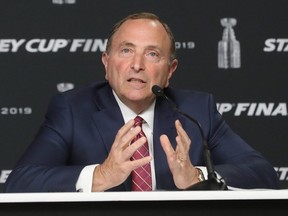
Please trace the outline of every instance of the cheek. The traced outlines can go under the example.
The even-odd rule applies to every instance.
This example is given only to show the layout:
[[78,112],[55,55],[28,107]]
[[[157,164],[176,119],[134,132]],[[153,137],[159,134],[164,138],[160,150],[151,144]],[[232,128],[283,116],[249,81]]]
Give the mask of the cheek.
[[121,81],[121,77],[126,77],[124,76],[126,69],[127,66],[126,66],[125,62],[121,61],[111,61],[113,60],[109,61],[108,65],[107,65],[105,78],[110,81],[118,82]]
[[127,61],[123,61],[122,59],[122,61],[118,59],[114,59],[109,62],[109,67],[108,67],[111,73],[112,72],[117,71],[117,73],[120,73],[124,71],[128,64],[128,62]]
[[161,82],[162,84],[166,84],[167,80],[168,82],[169,77],[169,73],[166,68],[164,70],[163,68],[159,70],[159,74],[158,72],[156,77],[155,75],[155,78],[156,80]]
[[117,65],[115,61],[113,61],[110,57],[109,61],[108,61],[105,70],[106,68],[106,78],[110,78],[114,75],[112,74],[116,74],[117,69]]

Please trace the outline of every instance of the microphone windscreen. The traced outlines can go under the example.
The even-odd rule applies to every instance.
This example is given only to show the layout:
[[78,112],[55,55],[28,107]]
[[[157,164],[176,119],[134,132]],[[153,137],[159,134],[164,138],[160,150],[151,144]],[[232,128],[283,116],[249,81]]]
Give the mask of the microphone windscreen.
[[157,85],[154,85],[152,88],[152,92],[157,96],[163,97],[164,93],[162,88]]

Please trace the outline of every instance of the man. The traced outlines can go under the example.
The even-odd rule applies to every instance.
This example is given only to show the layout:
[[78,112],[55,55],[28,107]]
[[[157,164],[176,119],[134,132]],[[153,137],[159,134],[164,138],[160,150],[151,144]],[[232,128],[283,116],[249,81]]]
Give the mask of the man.
[[[132,187],[132,179],[131,174],[138,168],[148,164],[152,184],[149,190],[180,190],[185,189],[201,181],[201,173],[205,172],[204,165],[202,140],[199,130],[195,124],[173,110],[165,100],[156,97],[150,89],[156,84],[164,89],[165,93],[177,104],[179,108],[195,118],[202,124],[205,136],[208,141],[217,174],[221,176],[229,186],[243,188],[278,188],[277,176],[272,166],[257,152],[253,149],[231,130],[217,111],[212,96],[205,93],[172,89],[168,87],[170,78],[176,69],[178,64],[175,53],[175,43],[174,38],[168,26],[159,19],[156,15],[148,13],[140,13],[128,16],[115,25],[109,37],[106,50],[103,54],[102,59],[105,69],[107,82],[97,82],[85,88],[71,91],[58,95],[52,100],[47,112],[45,120],[33,142],[8,178],[5,187],[5,192],[85,191],[130,191]],[[131,160],[135,152],[143,146],[148,141],[149,145],[149,155],[140,159]],[[145,136],[133,142],[133,138],[142,131],[140,126],[134,126],[135,116],[140,116],[144,119],[143,128]]]

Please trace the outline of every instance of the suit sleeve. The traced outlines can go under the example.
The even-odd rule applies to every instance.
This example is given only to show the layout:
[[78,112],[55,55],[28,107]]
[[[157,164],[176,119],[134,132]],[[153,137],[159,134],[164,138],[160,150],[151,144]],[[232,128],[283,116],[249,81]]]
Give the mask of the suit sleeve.
[[277,189],[279,185],[277,174],[271,164],[258,152],[249,145],[229,127],[217,110],[216,105],[212,96],[209,97],[209,105],[210,109],[209,116],[210,121],[209,124],[208,144],[210,148],[214,163],[215,169],[225,180],[228,186],[240,188],[266,188]]
[[77,191],[75,186],[80,173],[84,166],[80,165],[71,165],[70,160],[69,150],[71,146],[73,119],[69,105],[63,95],[57,95],[51,102],[46,113],[45,120],[31,145],[30,145],[9,176],[4,187],[4,192],[58,192]]

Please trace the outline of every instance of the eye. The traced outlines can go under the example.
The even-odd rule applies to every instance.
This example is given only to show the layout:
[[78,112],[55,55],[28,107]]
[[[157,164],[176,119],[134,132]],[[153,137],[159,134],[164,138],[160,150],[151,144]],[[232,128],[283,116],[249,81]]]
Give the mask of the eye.
[[120,56],[125,57],[130,57],[133,53],[132,49],[125,47],[127,48],[122,48],[120,51]]
[[157,57],[159,55],[155,52],[151,52],[147,54],[150,55],[152,57]]
[[147,59],[150,61],[154,62],[158,62],[161,58],[160,54],[156,51],[148,51],[146,54]]
[[130,51],[130,49],[126,48],[122,49],[122,52],[125,53],[129,53]]

